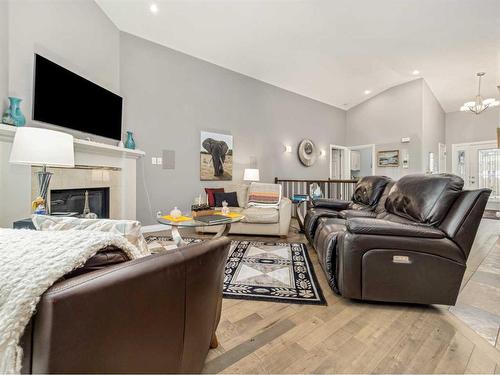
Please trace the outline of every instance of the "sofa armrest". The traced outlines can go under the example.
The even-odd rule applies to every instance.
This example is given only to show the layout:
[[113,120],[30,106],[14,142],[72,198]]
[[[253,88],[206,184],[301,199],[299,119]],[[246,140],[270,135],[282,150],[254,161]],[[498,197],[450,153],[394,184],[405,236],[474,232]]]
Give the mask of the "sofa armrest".
[[372,218],[352,218],[347,221],[347,229],[350,233],[359,234],[408,237],[431,238],[444,238],[445,236],[443,232],[436,228],[424,225],[414,224],[407,224]]
[[279,236],[286,236],[288,235],[291,219],[292,207],[292,203],[290,199],[283,197],[280,202],[279,209]]
[[365,210],[361,210],[350,209],[346,210],[340,211],[338,217],[343,219],[362,218],[376,218],[377,214],[373,211]]
[[[363,261],[376,252],[385,251],[393,251],[395,255],[414,257],[436,257],[444,261],[465,266],[465,258],[463,252],[455,243],[445,236],[440,236],[436,233],[431,234],[426,231],[425,235],[415,228],[406,228],[414,226],[409,224],[399,224],[397,230],[391,225],[396,223],[389,222],[389,228],[381,227],[388,221],[377,219],[363,219],[357,218],[346,221],[346,231],[338,234],[337,243],[337,274],[340,293],[347,298],[362,299],[362,288]],[[367,221],[375,225],[375,220],[383,222],[380,226],[373,230],[368,230]],[[405,228],[399,227],[399,225],[405,226]]]
[[227,237],[203,243],[187,246],[174,252],[152,255],[81,275],[58,283],[48,289],[39,302],[34,320],[32,355],[32,373],[188,373],[201,371],[218,319],[220,300],[222,296],[222,279],[229,243]]
[[349,201],[334,199],[318,198],[320,199],[313,199],[312,202],[313,206],[319,208],[326,208],[337,211],[340,211],[348,209],[351,202],[352,201]]

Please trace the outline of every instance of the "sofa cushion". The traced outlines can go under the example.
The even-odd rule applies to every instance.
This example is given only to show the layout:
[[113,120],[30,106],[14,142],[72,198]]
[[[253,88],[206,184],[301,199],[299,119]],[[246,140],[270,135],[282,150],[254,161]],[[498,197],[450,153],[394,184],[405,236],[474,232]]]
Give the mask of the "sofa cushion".
[[368,210],[357,210],[350,209],[346,210],[343,210],[338,213],[338,217],[342,219],[348,219],[356,217],[376,217],[377,215],[374,211]]
[[242,207],[246,207],[248,202],[248,189],[249,185],[242,184],[240,185],[229,185],[224,188],[224,191],[227,193],[234,192],[232,191],[236,192],[236,196],[238,197],[238,204]]
[[304,232],[306,237],[311,244],[313,244],[314,238],[319,222],[320,218],[327,217],[334,218],[338,217],[338,212],[330,209],[320,208],[312,208],[308,210],[304,220]]
[[353,195],[352,199],[353,203],[372,207],[376,205],[386,186],[391,180],[390,178],[383,176],[367,176],[362,178],[356,185]]
[[223,192],[225,191],[224,188],[205,188],[205,193],[206,191],[208,203],[210,207],[214,207],[216,204],[215,205],[215,200],[214,193],[219,192]]
[[385,203],[395,183],[395,181],[390,180],[392,181],[388,182],[376,206],[374,211],[377,215],[382,213],[385,212]]
[[281,185],[277,184],[262,183],[252,182],[249,189],[248,198],[248,206],[261,207],[272,207],[277,208],[281,200],[282,193],[282,189]]
[[250,207],[242,210],[241,214],[246,217],[241,221],[247,223],[270,224],[279,223],[279,210],[275,208]]
[[382,220],[374,218],[352,218],[346,221],[346,226],[350,233],[370,235],[392,236],[409,237],[432,238],[444,238],[445,234],[440,230],[431,226],[416,223],[404,224],[386,220]]
[[322,219],[321,226],[319,227],[314,239],[315,249],[318,256],[318,260],[325,273],[328,283],[335,293],[339,293],[337,265],[337,244],[340,237],[342,237],[346,230],[345,221],[341,219]]
[[464,182],[459,176],[448,174],[427,175],[421,174],[405,175],[395,183],[388,196],[385,205],[387,211],[391,213],[416,222],[432,225],[437,225],[443,220],[452,205],[459,195],[462,190]]
[[87,260],[83,266],[75,269],[69,273],[64,276],[64,279],[68,279],[79,275],[97,270],[128,261],[128,257],[122,250],[117,248],[113,246],[108,246],[97,253],[93,256]]
[[215,202],[215,206],[218,207],[223,207],[223,203],[225,200],[229,207],[237,207],[241,206],[239,205],[236,192],[215,192],[214,194]]

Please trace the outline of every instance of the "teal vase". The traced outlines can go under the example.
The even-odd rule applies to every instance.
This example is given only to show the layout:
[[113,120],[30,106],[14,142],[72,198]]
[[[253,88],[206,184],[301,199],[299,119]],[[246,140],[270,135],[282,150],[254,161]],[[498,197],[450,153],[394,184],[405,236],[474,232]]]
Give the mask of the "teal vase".
[[2,123],[8,124],[20,127],[25,125],[26,121],[25,117],[21,111],[20,106],[22,99],[14,97],[8,97],[10,104],[8,109],[4,113],[2,117]]
[[133,137],[133,133],[131,131],[127,131],[127,138],[125,144],[125,148],[130,149],[135,149],[136,146],[135,141]]

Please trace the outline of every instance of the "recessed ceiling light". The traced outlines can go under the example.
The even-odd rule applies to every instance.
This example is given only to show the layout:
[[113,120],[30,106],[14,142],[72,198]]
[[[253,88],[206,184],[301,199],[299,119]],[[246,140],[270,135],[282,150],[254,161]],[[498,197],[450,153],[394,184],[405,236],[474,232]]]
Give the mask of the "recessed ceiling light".
[[371,92],[371,90],[365,90],[364,93],[365,95],[369,95]]
[[156,14],[158,11],[159,10],[157,5],[156,3],[152,3],[150,6],[150,11],[154,14]]
[[412,73],[412,75],[419,75],[420,73],[420,71],[418,70],[413,70]]

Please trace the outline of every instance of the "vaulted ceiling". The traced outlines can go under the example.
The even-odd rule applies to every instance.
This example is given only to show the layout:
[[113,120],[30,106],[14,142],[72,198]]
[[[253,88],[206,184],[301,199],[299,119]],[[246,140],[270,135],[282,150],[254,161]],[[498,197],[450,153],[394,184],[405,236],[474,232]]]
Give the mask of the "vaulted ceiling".
[[[121,30],[288,90],[344,109],[348,109],[388,88],[422,76],[447,112],[457,111],[463,102],[472,100],[477,90],[476,71],[486,71],[482,92],[484,97],[500,97],[496,86],[500,84],[500,0],[238,0],[95,0],[116,25]],[[149,11],[153,2],[157,7],[157,13]]]

